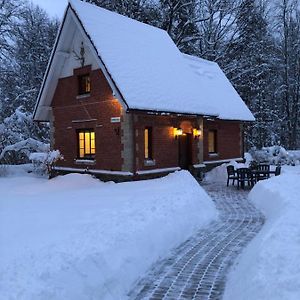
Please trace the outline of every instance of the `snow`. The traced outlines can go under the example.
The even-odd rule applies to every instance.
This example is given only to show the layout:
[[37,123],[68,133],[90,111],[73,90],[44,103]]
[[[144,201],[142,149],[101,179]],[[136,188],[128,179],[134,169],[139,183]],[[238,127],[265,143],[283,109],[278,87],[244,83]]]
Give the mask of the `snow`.
[[231,160],[231,161],[227,163],[223,163],[223,164],[218,166],[214,168],[210,171],[205,174],[205,181],[214,183],[212,182],[226,183],[227,181],[227,166],[232,165],[236,169],[244,167],[248,167],[248,165],[243,163],[239,163],[234,160]]
[[249,150],[250,154],[253,158],[255,160],[259,162],[262,162],[271,164],[276,165],[280,164],[281,165],[285,164],[292,165],[299,165],[300,163],[300,151],[298,150],[287,150],[283,147],[278,145],[274,145],[276,146],[264,147],[262,149],[258,149],[254,148]]
[[[241,157],[239,158],[235,158],[220,160],[214,160],[204,161],[202,162],[206,165],[220,163],[224,163],[230,161],[228,160],[235,161],[241,161],[245,160]],[[215,156],[219,156],[216,154],[210,154],[210,157]]]
[[[103,174],[127,176],[132,176],[133,174],[132,172],[122,171],[101,170],[100,169],[94,170],[96,169],[90,169],[84,168],[86,169],[81,168],[77,168],[65,167],[56,166],[52,169],[56,170],[60,170],[70,172],[88,173],[93,174]],[[84,160],[83,160],[78,160],[82,162],[84,162]],[[76,162],[78,162],[78,161],[77,159]],[[89,162],[91,162],[90,160]]]
[[30,151],[43,151],[41,152],[49,151],[50,145],[41,142],[32,138],[29,138],[25,140],[22,140],[11,145],[9,145],[5,147],[4,148],[0,154],[0,159],[4,158],[5,154],[10,151],[16,151],[16,152],[20,151],[27,155],[28,156],[30,156]]
[[276,177],[257,183],[250,193],[249,197],[255,206],[263,212],[266,217],[266,223],[261,231],[241,254],[237,264],[232,270],[226,287],[224,299],[235,299],[288,300],[299,299],[300,293],[300,217],[300,203],[299,199],[300,177],[300,166],[283,166],[283,175]]
[[232,120],[236,120],[255,121],[254,117],[233,86],[227,78],[217,63],[213,62],[193,56],[188,55],[184,55],[184,56],[188,63],[194,71],[199,77],[198,82],[198,89],[206,95],[208,95],[209,103],[216,108],[219,113],[218,119]]
[[61,158],[61,154],[59,150],[51,150],[53,151],[43,152],[35,152],[30,154],[29,157],[30,160],[39,162],[48,163],[50,164]]
[[0,178],[1,199],[0,197],[0,299],[45,299],[126,299],[126,294],[132,285],[158,259],[167,255],[170,250],[184,241],[202,227],[217,217],[216,209],[210,198],[189,173],[185,171],[178,171],[163,178],[152,180],[116,184],[111,182],[103,183],[87,175],[71,174],[47,180],[21,172],[5,178]]
[[180,170],[180,167],[173,167],[171,168],[161,168],[149,170],[141,170],[136,172],[138,175],[151,174],[167,172],[171,172]]

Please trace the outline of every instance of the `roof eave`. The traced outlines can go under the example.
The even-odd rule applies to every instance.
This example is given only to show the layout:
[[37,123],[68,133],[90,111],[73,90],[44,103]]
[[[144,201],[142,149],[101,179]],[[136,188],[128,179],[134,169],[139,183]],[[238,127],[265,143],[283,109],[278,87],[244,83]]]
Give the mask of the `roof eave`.
[[[181,116],[200,117],[209,116],[208,114],[202,113],[192,113],[186,112],[161,110],[145,109],[132,108],[128,108],[126,112],[129,113],[139,113],[143,114],[160,115],[172,115]],[[217,118],[217,115],[212,115],[209,117],[213,118]]]

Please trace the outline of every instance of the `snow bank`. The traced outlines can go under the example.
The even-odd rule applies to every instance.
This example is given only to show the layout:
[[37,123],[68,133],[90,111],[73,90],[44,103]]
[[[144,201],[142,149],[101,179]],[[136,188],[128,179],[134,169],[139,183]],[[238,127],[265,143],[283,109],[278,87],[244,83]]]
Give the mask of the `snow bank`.
[[[4,171],[3,175],[4,177],[13,176],[28,176],[30,175],[28,174],[33,172],[33,165],[31,164],[22,164],[18,165],[0,164],[0,177],[2,176],[1,172],[2,168]],[[2,195],[2,190],[1,193]]]
[[170,250],[185,240],[200,228],[216,218],[217,214],[213,203],[209,197],[188,172],[180,171],[161,179],[117,184],[111,182],[103,183],[87,175],[72,174],[49,180],[27,176],[0,178],[1,197],[0,202],[0,299],[124,299],[132,284],[158,259],[167,255]]
[[210,171],[205,174],[205,181],[208,182],[218,182],[222,183],[227,182],[227,166],[232,165],[233,165],[235,169],[245,167],[247,167],[247,165],[243,163],[239,163],[233,160],[228,163],[225,163],[221,165],[214,168]]
[[224,299],[241,299],[280,300],[287,299],[285,300],[299,299],[300,295],[300,205],[299,197],[300,185],[300,168],[295,166],[293,172],[288,172],[286,168],[284,174],[256,184],[249,196],[251,200],[266,216],[266,223],[261,231],[243,252],[240,257],[237,264],[233,269],[231,273],[226,287]]

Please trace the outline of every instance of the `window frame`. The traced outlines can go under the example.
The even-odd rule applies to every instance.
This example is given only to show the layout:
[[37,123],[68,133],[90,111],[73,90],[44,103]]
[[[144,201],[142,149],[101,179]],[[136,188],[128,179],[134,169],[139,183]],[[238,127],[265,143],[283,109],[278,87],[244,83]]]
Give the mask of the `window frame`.
[[[85,73],[87,74],[78,75],[78,95],[80,96],[85,95],[89,95],[91,91],[91,78],[89,73]],[[89,84],[89,89],[86,89],[86,85],[84,88],[82,87],[87,84],[86,83],[86,81],[83,85],[83,80],[84,78],[88,78]]]
[[[154,160],[153,159],[153,128],[150,126],[148,126],[144,128],[144,159],[150,161]],[[147,132],[147,143],[146,140],[146,130]]]
[[[208,153],[211,154],[217,154],[218,152],[217,138],[217,134],[218,134],[216,129],[210,129],[208,132]],[[214,143],[213,145],[214,151],[210,151],[210,133],[213,133],[213,143]]]
[[[92,128],[89,128],[85,129],[78,129],[76,130],[77,146],[77,159],[80,160],[93,160],[95,159],[96,151],[96,133],[94,129]],[[90,153],[86,153],[86,133],[88,133],[90,134],[89,141]],[[83,141],[84,143],[84,148],[80,147],[80,133],[83,133],[84,135]],[[94,147],[92,147],[92,140],[91,133],[94,133]],[[84,156],[81,156],[81,149],[85,150],[84,151]],[[93,152],[92,149],[94,150],[94,153],[91,152]]]

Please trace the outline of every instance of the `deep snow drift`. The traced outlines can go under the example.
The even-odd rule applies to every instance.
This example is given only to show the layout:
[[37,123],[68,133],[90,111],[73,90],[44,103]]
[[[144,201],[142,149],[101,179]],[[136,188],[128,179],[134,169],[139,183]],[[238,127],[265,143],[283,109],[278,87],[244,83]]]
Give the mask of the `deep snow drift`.
[[191,235],[217,217],[217,213],[213,203],[209,197],[188,172],[181,171],[160,179],[118,184],[101,182],[86,175],[73,174],[56,178],[49,181],[41,178],[36,178],[26,175],[0,178],[0,299],[44,299],[124,299],[132,284],[158,259],[167,255],[170,250],[185,240]]
[[266,217],[266,223],[260,233],[254,238],[243,252],[237,261],[237,265],[232,268],[226,288],[224,299],[236,299],[285,300],[300,299],[300,200],[300,167],[286,167],[285,165],[283,175],[262,181],[255,185],[249,196],[254,205],[264,213]]

